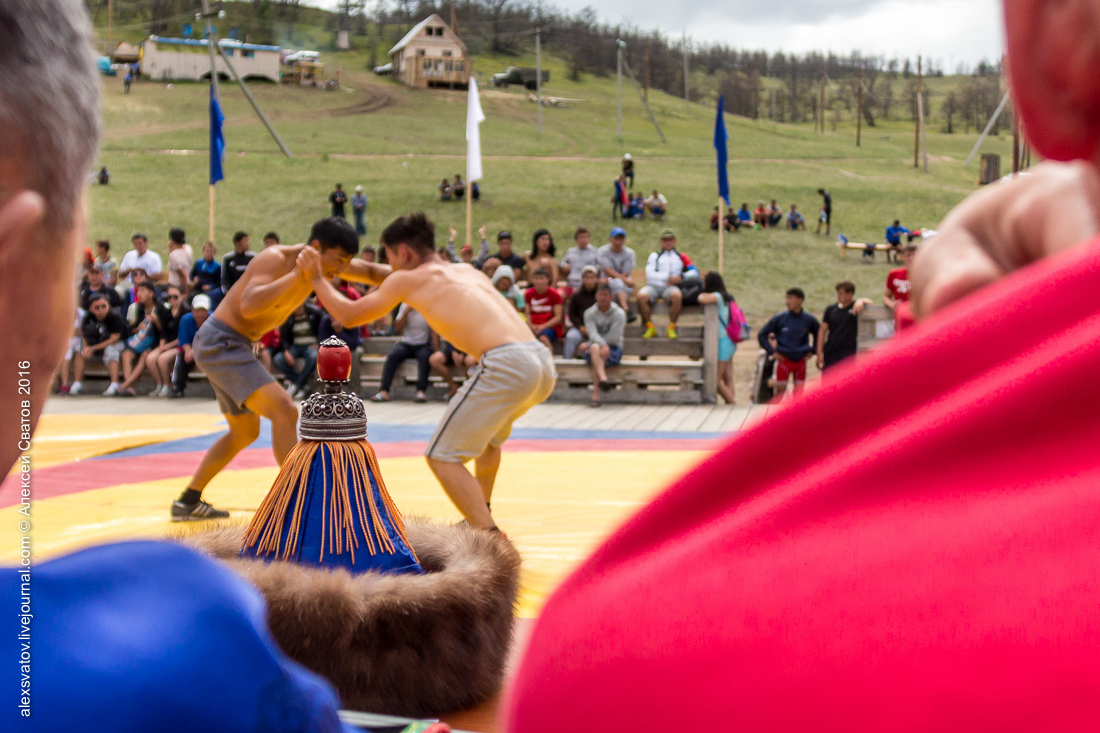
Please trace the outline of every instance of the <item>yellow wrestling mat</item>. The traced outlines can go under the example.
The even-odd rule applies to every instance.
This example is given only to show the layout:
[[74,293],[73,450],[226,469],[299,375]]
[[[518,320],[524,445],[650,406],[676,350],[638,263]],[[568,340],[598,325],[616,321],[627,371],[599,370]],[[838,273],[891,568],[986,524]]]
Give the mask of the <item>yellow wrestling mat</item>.
[[[548,595],[615,527],[701,458],[711,446],[707,440],[668,439],[668,434],[602,434],[598,440],[566,431],[529,431],[534,437],[514,439],[507,444],[493,499],[493,515],[523,555],[521,616],[537,616]],[[79,415],[49,415],[43,418],[32,452],[34,500],[31,507],[33,552],[38,562],[88,545],[125,539],[162,537],[170,529],[169,505],[185,485],[206,446],[225,425],[217,415],[143,415],[109,418]],[[450,521],[461,519],[420,456],[426,438],[408,433],[431,428],[373,425],[371,440],[379,454],[382,477],[402,513]],[[211,482],[204,495],[213,504],[247,520],[256,509],[278,473],[265,435]],[[11,481],[0,492],[0,524],[15,527],[21,517]],[[17,559],[16,537],[10,533],[0,543],[0,563],[11,563]]]

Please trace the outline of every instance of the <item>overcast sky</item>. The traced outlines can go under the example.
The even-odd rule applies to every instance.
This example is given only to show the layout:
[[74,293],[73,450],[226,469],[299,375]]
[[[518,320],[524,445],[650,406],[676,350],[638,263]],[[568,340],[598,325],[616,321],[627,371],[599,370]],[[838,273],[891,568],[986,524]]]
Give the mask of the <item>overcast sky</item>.
[[[828,50],[845,54],[856,48],[867,54],[916,58],[918,53],[937,60],[949,74],[961,62],[973,65],[984,58],[996,61],[1004,50],[1001,0],[713,0],[704,3],[698,0],[544,0],[546,4],[573,11],[592,5],[602,20],[613,23],[625,22],[645,29],[658,28],[667,36],[680,36],[684,30],[693,40],[724,43],[739,48],[794,52]],[[312,4],[333,7],[337,0],[312,0]]]

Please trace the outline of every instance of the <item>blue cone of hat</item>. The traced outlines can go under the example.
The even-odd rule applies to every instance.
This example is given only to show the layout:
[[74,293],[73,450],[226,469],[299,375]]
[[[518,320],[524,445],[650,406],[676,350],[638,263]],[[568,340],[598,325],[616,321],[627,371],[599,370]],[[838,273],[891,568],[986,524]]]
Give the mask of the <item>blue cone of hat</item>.
[[318,358],[318,373],[324,389],[302,402],[299,430],[300,440],[285,459],[276,481],[255,514],[244,536],[240,556],[346,569],[353,573],[371,572],[420,574],[424,572],[406,536],[403,521],[385,486],[373,447],[366,441],[366,416],[362,401],[356,394],[342,391],[350,373],[351,352],[343,341],[335,337],[321,343]]

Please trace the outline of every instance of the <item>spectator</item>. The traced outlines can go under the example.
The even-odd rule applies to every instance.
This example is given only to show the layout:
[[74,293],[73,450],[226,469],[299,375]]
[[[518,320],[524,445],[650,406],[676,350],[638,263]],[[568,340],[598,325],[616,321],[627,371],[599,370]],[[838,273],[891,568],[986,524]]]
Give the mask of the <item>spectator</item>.
[[214,244],[208,241],[202,246],[202,257],[193,264],[190,273],[190,291],[194,294],[206,294],[210,300],[210,310],[216,307],[223,294],[221,287],[222,277],[222,267],[216,260],[216,250]]
[[553,344],[563,337],[563,300],[557,290],[550,287],[550,272],[544,268],[536,268],[532,274],[532,285],[525,294],[529,326],[536,337],[542,343],[553,353]]
[[667,212],[668,208],[668,203],[666,197],[662,194],[660,194],[658,190],[654,189],[650,197],[645,202],[645,207],[656,219],[662,219]]
[[437,187],[439,191],[441,201],[450,201],[452,198],[452,191],[449,179],[443,178],[441,182]]
[[80,283],[84,284],[87,280],[88,271],[95,265],[95,258],[90,248],[84,248],[81,262]]
[[525,308],[525,297],[516,284],[515,272],[509,265],[500,265],[493,274],[492,279],[492,283],[495,289],[507,300],[514,305],[517,311],[522,313]]
[[276,232],[272,231],[264,235],[263,240],[263,245],[265,249],[280,244],[280,240],[279,236]]
[[666,227],[660,234],[660,251],[651,253],[647,261],[646,270],[646,285],[638,290],[637,299],[640,316],[647,327],[642,338],[653,338],[658,334],[652,321],[651,303],[664,299],[669,305],[669,324],[666,331],[667,338],[673,339],[678,338],[676,325],[682,306],[682,293],[679,287],[684,272],[684,262],[676,248],[677,239],[673,230]]
[[110,255],[110,244],[108,239],[98,239],[95,244],[96,258],[95,263],[102,272],[104,281],[108,287],[114,288],[117,283],[118,264]]
[[800,288],[790,288],[786,294],[787,310],[774,316],[757,335],[761,347],[776,359],[775,385],[776,391],[775,404],[783,399],[790,377],[794,377],[794,396],[800,395],[804,388],[806,373],[806,363],[809,355],[816,351],[816,339],[821,327],[816,318],[802,309],[805,296]]
[[329,200],[331,207],[331,213],[332,217],[338,217],[346,220],[345,206],[348,200],[347,194],[342,190],[342,184],[336,182],[334,191],[330,192]]
[[226,255],[223,259],[221,271],[221,285],[223,297],[231,288],[242,276],[255,255],[250,250],[250,238],[246,232],[238,231],[233,236],[234,252]]
[[735,211],[732,207],[728,207],[723,219],[725,231],[737,231],[741,226],[741,221]]
[[158,302],[156,289],[151,282],[143,282],[136,287],[137,299],[130,307],[128,314],[130,335],[122,354],[123,381],[116,392],[120,396],[136,396],[133,386],[140,377],[146,367],[151,353],[155,352],[161,340],[162,333],[168,322],[170,315],[165,307]]
[[128,68],[124,77],[124,94],[129,94],[131,86],[134,76],[132,69]]
[[478,182],[474,181],[470,186],[472,200],[476,202],[480,199],[480,187]]
[[526,259],[513,250],[513,240],[510,232],[506,230],[499,232],[497,237],[498,251],[490,255],[483,261],[479,259],[474,260],[474,265],[486,272],[487,276],[491,276],[501,264],[508,265],[518,272],[522,271],[526,264]]
[[[897,260],[897,255],[901,251],[902,243],[902,235],[906,236],[909,243],[916,237],[909,229],[902,227],[899,220],[894,220],[893,224],[885,230],[885,236],[888,244],[891,246],[894,259]],[[891,252],[887,253],[889,261]]]
[[627,189],[624,176],[621,174],[614,179],[613,193],[611,198],[612,208],[612,219],[614,221],[621,217],[625,217],[624,207],[629,205],[630,201],[627,193]]
[[635,175],[634,168],[634,162],[630,153],[625,153],[621,163],[622,175],[624,182],[629,178],[629,186],[633,188]]
[[252,352],[268,372],[274,374],[276,370],[274,363],[274,358],[281,350],[280,333],[280,329],[276,328],[264,333],[261,337],[259,341],[252,344]]
[[366,262],[373,263],[377,261],[377,250],[372,246],[369,245],[362,248],[360,252],[357,256]]
[[563,347],[563,358],[572,360],[578,346],[587,339],[587,333],[584,318],[585,311],[596,303],[596,290],[599,283],[599,268],[594,265],[586,265],[581,272],[581,281],[579,285],[573,292],[568,302],[567,310],[569,329],[565,335]]
[[[69,394],[71,389],[70,377],[71,371],[70,366],[75,358],[81,351],[83,347],[82,338],[82,330],[84,319],[88,311],[78,306],[70,338],[60,368],[60,382],[58,394],[63,395]],[[108,292],[116,292],[108,288]]]
[[743,203],[737,212],[737,216],[740,226],[751,226],[753,223],[753,214],[749,209],[748,203]]
[[909,305],[911,286],[909,271],[912,266],[917,249],[916,244],[910,243],[904,247],[902,255],[903,266],[889,272],[886,282],[886,288],[882,302],[895,313],[895,329],[898,333],[916,322]]
[[769,211],[767,206],[763,200],[761,200],[753,213],[753,221],[756,226],[763,228],[769,226]]
[[110,174],[106,166],[102,166],[100,170],[96,176],[96,179],[99,185],[108,185],[110,181]]
[[439,341],[439,348],[431,355],[429,362],[433,371],[441,377],[447,387],[447,391],[443,401],[448,402],[457,392],[458,388],[453,376],[452,367],[456,367],[461,370],[464,380],[469,370],[478,362],[475,358],[456,350],[452,345],[433,336],[434,340]]
[[365,236],[367,232],[365,216],[368,204],[367,196],[363,193],[363,189],[362,185],[356,185],[354,194],[351,198],[351,202],[355,224],[356,233],[360,236]]
[[826,225],[826,235],[831,235],[831,224],[832,198],[831,194],[821,187],[817,192],[823,199],[823,204],[821,209],[821,213],[816,231],[816,234],[820,234],[822,224]]
[[485,226],[479,227],[478,232],[480,239],[479,255],[476,261],[473,256],[473,252],[469,245],[464,245],[461,249],[460,257],[456,257],[454,250],[454,244],[457,234],[457,230],[452,226],[450,230],[449,238],[443,254],[446,259],[451,262],[464,262],[468,264],[475,265],[477,260],[483,261],[489,259],[489,246],[485,234]]
[[195,365],[193,350],[193,341],[196,333],[206,320],[213,308],[212,298],[208,295],[201,293],[195,296],[191,304],[191,311],[184,314],[180,319],[177,332],[177,349],[172,376],[172,390],[168,397],[173,398],[184,398],[188,375],[193,371]]
[[375,402],[388,402],[393,380],[398,366],[405,360],[412,359],[417,360],[417,380],[415,402],[422,403],[427,401],[426,392],[428,388],[431,367],[430,359],[434,351],[431,338],[432,332],[423,316],[403,302],[394,323],[394,331],[402,334],[401,340],[394,344],[386,358],[379,391],[371,400]]
[[641,193],[636,193],[632,192],[629,196],[629,201],[627,209],[624,214],[624,218],[632,219],[635,218],[643,218],[645,210],[645,200]]
[[[633,293],[634,285],[632,274],[636,263],[635,252],[625,245],[626,233],[622,227],[616,227],[611,230],[608,244],[602,246],[597,251],[600,274],[600,281],[609,285],[614,299],[625,312],[629,313],[628,298]],[[628,322],[636,321],[636,316],[628,315]]]
[[560,263],[560,276],[564,278],[570,294],[581,287],[582,275],[584,270],[589,267],[595,267],[598,273],[598,254],[596,248],[590,245],[591,234],[587,228],[580,226],[575,230],[574,237],[575,244],[566,251]]
[[303,302],[288,318],[279,329],[280,350],[274,358],[274,364],[291,383],[287,390],[292,399],[306,396],[308,390],[307,386],[317,361],[319,324],[321,317],[320,309]]
[[584,312],[584,322],[589,341],[579,345],[578,349],[585,361],[591,364],[594,374],[593,393],[590,405],[599,408],[601,391],[606,391],[609,387],[606,368],[616,366],[621,362],[626,313],[612,299],[611,288],[606,284],[597,285],[596,302]]
[[461,175],[455,174],[454,181],[451,186],[451,192],[454,199],[459,200],[464,198],[466,187]]
[[837,303],[830,305],[825,309],[817,341],[817,367],[824,372],[857,353],[859,317],[865,307],[873,302],[869,299],[855,299],[856,285],[850,281],[845,280],[836,284]]
[[551,233],[546,229],[539,229],[533,234],[531,251],[525,256],[525,269],[528,279],[532,278],[533,272],[537,269],[545,269],[549,272],[551,286],[556,286],[559,274],[558,264],[555,256],[556,250]]
[[806,225],[804,217],[797,209],[797,205],[791,204],[790,209],[785,218],[788,228],[793,231],[800,230],[798,229],[806,230]]
[[146,363],[154,377],[157,387],[151,396],[168,397],[172,388],[174,367],[178,353],[178,339],[179,329],[182,318],[191,312],[185,300],[183,292],[178,286],[170,285],[167,289],[166,298],[167,302],[166,319],[161,325],[160,344],[149,352]]
[[[717,391],[728,404],[735,404],[735,394],[732,361],[738,345],[731,337],[729,331],[730,323],[734,315],[733,298],[728,292],[720,274],[715,271],[708,271],[704,277],[704,292],[698,296],[698,304],[716,304],[719,318],[718,341],[718,358]],[[740,316],[740,308],[735,310]],[[740,323],[734,327],[740,329]]]
[[103,273],[99,264],[95,264],[88,272],[88,280],[81,289],[79,301],[81,309],[88,311],[92,295],[101,294],[107,297],[110,307],[121,312],[122,304],[120,296],[113,288],[108,287],[104,280]]
[[717,231],[719,227],[719,223],[722,218],[721,211],[719,206],[715,206],[711,215],[709,223],[710,229],[714,231]]
[[94,358],[100,358],[107,366],[110,377],[110,384],[103,394],[108,397],[118,394],[119,384],[120,359],[124,344],[122,339],[126,331],[126,323],[122,316],[112,310],[106,297],[100,294],[90,298],[89,309],[82,322],[82,347],[74,357],[74,381],[69,391],[69,395],[79,395],[82,390],[82,381],[87,360]]
[[768,216],[767,220],[769,228],[778,226],[783,219],[784,215],[782,210],[777,203],[777,200],[772,199],[767,209]]
[[135,268],[131,273],[131,279],[135,285],[122,293],[122,307],[120,310],[120,315],[126,316],[129,308],[138,301],[137,291],[139,286],[147,283],[152,284],[143,269],[139,268]]
[[168,254],[168,283],[180,289],[182,295],[186,296],[190,273],[193,261],[193,251],[191,245],[186,243],[185,231],[181,228],[175,227],[169,230]]
[[131,276],[132,270],[140,268],[153,281],[159,280],[162,272],[162,260],[158,254],[148,249],[148,239],[144,233],[135,233],[131,240],[133,249],[125,254],[119,266],[118,275],[120,294],[134,285]]

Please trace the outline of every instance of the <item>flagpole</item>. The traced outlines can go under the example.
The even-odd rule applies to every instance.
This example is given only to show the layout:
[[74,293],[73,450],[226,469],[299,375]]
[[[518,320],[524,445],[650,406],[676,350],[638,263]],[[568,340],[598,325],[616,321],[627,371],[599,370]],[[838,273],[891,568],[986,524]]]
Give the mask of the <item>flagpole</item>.
[[209,224],[208,231],[208,239],[212,244],[214,241],[215,215],[215,185],[211,184],[209,187],[209,211],[208,220]]
[[724,276],[723,258],[724,246],[724,235],[725,215],[723,207],[724,201],[720,196],[719,199],[718,244],[718,254],[717,258],[719,274]]
[[466,245],[472,247],[471,237],[472,221],[472,183],[468,181],[467,184],[465,193],[466,203],[466,240]]

